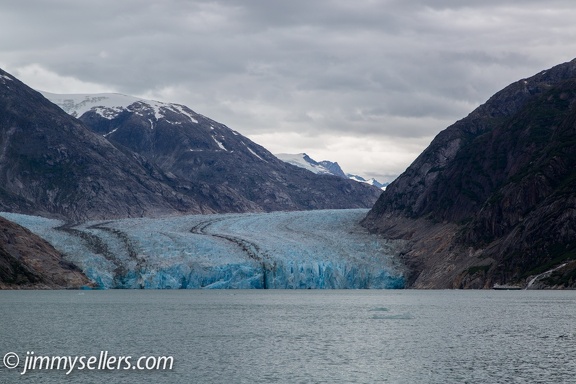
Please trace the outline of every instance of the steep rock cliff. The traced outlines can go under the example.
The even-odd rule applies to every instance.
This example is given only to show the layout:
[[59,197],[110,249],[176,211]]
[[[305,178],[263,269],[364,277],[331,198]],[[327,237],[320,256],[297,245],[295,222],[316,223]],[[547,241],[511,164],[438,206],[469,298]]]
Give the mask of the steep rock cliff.
[[0,69],[0,210],[58,217],[79,221],[94,218],[127,217],[174,213],[181,212],[200,213],[204,209],[188,194],[181,193],[171,185],[172,181],[160,170],[135,153],[119,150],[104,138],[91,132],[80,122],[67,114],[40,94]]
[[76,266],[66,261],[63,256],[48,243],[24,228],[1,217],[0,218],[0,289],[36,289],[40,288],[51,289],[88,287],[94,285]]
[[[561,267],[538,280],[540,285],[555,286],[574,286],[576,248],[576,60],[553,67],[530,78],[517,81],[496,94],[469,115],[441,132],[405,172],[387,188],[363,222],[366,226],[393,236],[414,239],[405,256],[414,269],[414,285],[426,287],[488,287],[495,283],[515,283],[527,285],[532,277],[555,267]],[[444,227],[443,247],[430,248],[430,239],[425,235],[430,228]],[[426,239],[427,249],[421,248]]]

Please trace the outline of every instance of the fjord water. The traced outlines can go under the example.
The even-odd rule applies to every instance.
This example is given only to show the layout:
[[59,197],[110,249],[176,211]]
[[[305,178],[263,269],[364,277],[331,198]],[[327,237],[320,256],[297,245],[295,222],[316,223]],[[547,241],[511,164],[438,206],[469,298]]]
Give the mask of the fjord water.
[[64,371],[33,371],[21,376],[22,366],[12,370],[0,366],[0,383],[89,383],[112,382],[135,383],[410,383],[476,383],[531,382],[552,383],[575,382],[576,363],[576,294],[568,291],[448,291],[384,290],[109,290],[105,291],[0,291],[1,356],[11,351],[25,357],[27,351],[34,351],[36,355],[96,355],[107,350],[110,355],[153,356],[174,356],[174,368],[170,371],[73,371],[67,377]]

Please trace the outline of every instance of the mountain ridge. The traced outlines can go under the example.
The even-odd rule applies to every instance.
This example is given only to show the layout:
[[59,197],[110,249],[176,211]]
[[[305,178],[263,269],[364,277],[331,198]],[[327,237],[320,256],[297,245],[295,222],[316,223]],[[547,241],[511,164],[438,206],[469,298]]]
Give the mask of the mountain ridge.
[[379,195],[378,191],[329,175],[314,175],[280,161],[266,149],[228,127],[196,112],[184,105],[146,100],[117,94],[77,95],[59,95],[44,93],[71,114],[76,114],[89,129],[105,138],[119,149],[136,153],[174,179],[196,186],[197,191],[192,194],[200,203],[216,212],[235,212],[343,208],[369,208]]
[[[427,149],[389,186],[364,220],[364,225],[377,232],[413,240],[413,245],[406,252],[405,259],[414,266],[413,285],[417,287],[490,287],[496,283],[513,283],[524,285],[529,277],[565,263],[567,264],[541,285],[550,286],[572,286],[576,264],[575,192],[576,188],[574,171],[576,147],[574,143],[576,118],[576,59],[510,84],[468,115],[438,134]],[[443,233],[434,245],[424,235],[435,230]],[[425,247],[436,251],[426,253]]]
[[[75,104],[69,103],[63,106],[77,115],[83,108],[81,119],[77,119],[5,71],[0,70],[0,210],[54,217],[74,221],[127,217],[156,216],[186,213],[245,212],[334,208],[362,208],[371,206],[380,193],[331,176],[311,175],[279,161],[265,149],[222,124],[196,113],[184,105],[151,101],[117,94],[111,99],[110,95],[96,94]],[[52,93],[45,96],[58,97]]]
[[[192,214],[333,208],[367,208],[375,202],[381,191],[330,175],[319,176],[280,161],[262,147],[222,124],[196,113],[183,105],[146,101],[117,94],[109,105],[102,105],[108,96],[98,95],[83,101],[82,122],[13,76],[0,69],[0,211],[27,214],[63,220],[69,225],[86,221],[134,217],[158,217]],[[1,221],[0,230],[10,235],[0,238],[0,289],[18,287],[39,288],[43,287],[60,288],[79,287],[88,281],[74,266],[34,235],[7,221]],[[63,106],[73,112],[74,103]],[[14,249],[14,241],[25,243]]]
[[178,193],[166,185],[168,178],[157,169],[135,154],[120,151],[103,138],[93,134],[74,118],[68,115],[40,94],[0,69],[0,150],[0,209],[78,220],[93,218],[152,215],[160,213],[176,213],[183,210],[200,213],[202,209],[194,200]]
[[344,179],[348,179],[374,186],[380,189],[385,189],[387,183],[381,183],[374,178],[366,179],[358,175],[349,174],[344,172],[338,163],[326,160],[321,161],[317,161],[313,159],[306,153],[291,154],[287,153],[278,153],[274,156],[285,162],[310,171],[317,174],[331,174],[340,177]]

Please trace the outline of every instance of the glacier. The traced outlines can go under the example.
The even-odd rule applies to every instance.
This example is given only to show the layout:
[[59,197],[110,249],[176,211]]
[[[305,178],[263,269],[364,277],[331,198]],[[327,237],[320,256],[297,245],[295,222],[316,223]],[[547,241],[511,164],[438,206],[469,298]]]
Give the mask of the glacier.
[[194,215],[159,218],[141,218],[68,224],[58,220],[5,212],[0,215],[27,228],[52,244],[101,288],[152,289],[232,288],[245,289],[259,288],[292,289],[388,289],[403,288],[405,284],[404,268],[396,256],[405,244],[403,240],[388,240],[368,232],[357,223],[368,213],[365,209],[259,213]]

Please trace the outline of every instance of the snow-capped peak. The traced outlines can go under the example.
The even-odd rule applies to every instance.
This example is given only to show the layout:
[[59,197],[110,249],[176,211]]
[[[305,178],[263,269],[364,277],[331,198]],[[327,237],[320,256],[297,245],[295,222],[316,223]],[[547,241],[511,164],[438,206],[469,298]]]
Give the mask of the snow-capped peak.
[[382,183],[373,178],[367,179],[364,178],[360,176],[351,174],[347,174],[347,177],[353,180],[371,185],[375,186],[383,190],[385,190],[388,183]]
[[41,92],[43,96],[59,106],[67,113],[75,117],[79,117],[89,111],[93,111],[107,119],[112,119],[125,110],[129,110],[138,113],[144,109],[151,109],[156,120],[163,118],[168,110],[169,111],[187,116],[194,123],[198,123],[195,113],[185,106],[177,104],[144,99],[117,93],[83,94],[55,94],[47,92]]
[[[293,154],[281,153],[274,155],[279,159],[290,164],[306,169],[317,174],[328,174],[350,179],[359,182],[366,183],[381,189],[384,190],[388,184],[384,184],[379,182],[373,178],[367,180],[361,176],[349,174],[345,174],[337,163],[325,160],[320,162],[317,162],[305,153]],[[330,166],[333,169],[329,169]]]
[[285,162],[308,170],[316,174],[333,174],[329,170],[311,158],[305,153],[294,154],[280,153],[275,155],[277,158]]

